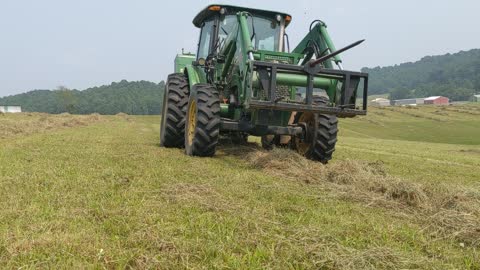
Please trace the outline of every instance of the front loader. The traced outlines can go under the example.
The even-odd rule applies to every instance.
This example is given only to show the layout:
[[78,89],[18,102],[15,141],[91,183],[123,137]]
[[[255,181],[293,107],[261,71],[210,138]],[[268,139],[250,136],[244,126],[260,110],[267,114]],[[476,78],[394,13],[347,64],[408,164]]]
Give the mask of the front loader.
[[193,24],[201,30],[196,55],[182,53],[175,58],[175,73],[169,75],[166,84],[161,124],[161,146],[185,148],[186,154],[194,156],[214,156],[220,136],[227,136],[239,144],[246,140],[248,135],[260,136],[263,148],[288,147],[310,159],[326,163],[332,158],[337,138],[339,117],[350,117],[366,114],[367,100],[368,74],[343,70],[340,53],[358,45],[361,40],[337,51],[327,31],[327,25],[319,19],[311,23],[309,32],[297,46],[290,51],[290,43],[286,30],[292,17],[284,13],[225,5],[209,5],[193,19]]

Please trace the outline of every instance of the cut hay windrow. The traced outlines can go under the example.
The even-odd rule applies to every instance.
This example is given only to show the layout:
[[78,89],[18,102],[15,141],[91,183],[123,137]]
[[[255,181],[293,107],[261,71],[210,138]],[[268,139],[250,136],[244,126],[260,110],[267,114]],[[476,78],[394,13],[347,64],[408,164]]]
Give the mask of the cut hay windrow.
[[269,152],[258,149],[254,151],[249,151],[246,158],[251,166],[260,169],[273,176],[314,185],[320,185],[333,196],[362,203],[370,207],[381,207],[394,211],[394,214],[405,216],[440,238],[452,238],[464,245],[480,246],[480,192],[476,189],[466,189],[461,187],[438,185],[434,186],[415,183],[409,180],[387,174],[382,162],[370,162],[354,160],[339,161],[326,166],[308,160],[292,151],[281,149],[275,149]]
[[4,138],[8,138],[13,136],[34,134],[36,133],[68,127],[72,127],[85,126],[104,120],[102,116],[98,114],[82,115],[72,115],[68,113],[64,113],[56,115],[41,113],[20,113],[18,114],[4,114],[0,115],[0,139]]

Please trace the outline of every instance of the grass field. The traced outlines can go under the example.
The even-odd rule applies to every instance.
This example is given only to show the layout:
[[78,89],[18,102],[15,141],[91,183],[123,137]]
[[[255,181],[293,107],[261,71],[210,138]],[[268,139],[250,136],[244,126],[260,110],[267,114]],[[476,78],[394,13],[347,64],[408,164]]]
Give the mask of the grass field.
[[29,114],[0,116],[0,268],[126,268],[196,269],[201,268],[265,269],[480,269],[480,106],[471,104],[445,107],[391,108],[372,108],[367,117],[341,120],[341,133],[334,161],[326,166],[306,160],[287,150],[262,151],[253,137],[248,145],[235,147],[223,140],[215,158],[192,158],[184,155],[183,150],[159,148],[159,116],[85,116]]

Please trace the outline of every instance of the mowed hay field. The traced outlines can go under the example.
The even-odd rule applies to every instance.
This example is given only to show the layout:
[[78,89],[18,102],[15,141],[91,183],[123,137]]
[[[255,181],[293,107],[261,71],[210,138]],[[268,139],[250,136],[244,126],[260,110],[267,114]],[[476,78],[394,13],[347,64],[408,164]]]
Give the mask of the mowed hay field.
[[469,104],[445,107],[391,108],[371,108],[368,117],[341,120],[339,141],[334,161],[326,166],[306,160],[291,151],[280,149],[265,153],[257,144],[258,138],[252,138],[248,145],[237,147],[224,140],[214,158],[194,158],[185,156],[182,149],[159,148],[159,116],[84,116],[32,114],[0,115],[0,268],[138,268],[183,269],[215,268],[254,269],[480,269],[480,105]]

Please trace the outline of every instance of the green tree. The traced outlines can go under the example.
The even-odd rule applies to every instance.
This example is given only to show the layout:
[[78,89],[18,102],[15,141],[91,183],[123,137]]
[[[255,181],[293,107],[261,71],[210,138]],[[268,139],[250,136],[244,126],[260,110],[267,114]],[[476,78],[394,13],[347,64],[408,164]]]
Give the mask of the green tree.
[[71,90],[64,86],[58,86],[56,90],[58,98],[62,108],[62,112],[74,113],[76,108],[76,102],[74,93]]
[[[386,67],[364,68],[361,71],[369,73],[369,94],[380,94],[391,93],[395,96],[402,97],[408,97],[412,95],[416,97],[420,97],[436,95],[441,95],[446,96],[453,100],[468,100],[467,93],[469,88],[480,92],[480,48],[467,51],[463,51],[453,54],[449,54],[438,56],[427,56],[416,62],[412,63],[405,63],[398,65]],[[404,94],[399,93],[400,89],[409,92]]]
[[24,111],[36,112],[57,113],[69,112],[75,114],[88,114],[92,113],[111,114],[122,112],[130,114],[160,114],[164,88],[164,82],[156,83],[144,81],[129,82],[125,80],[119,82],[115,82],[109,85],[91,88],[81,91],[68,89],[67,87],[61,86],[54,90],[36,90],[21,94],[0,98],[0,105],[19,104]]
[[412,98],[414,97],[411,90],[409,90],[403,87],[398,87],[400,88],[393,89],[390,91],[389,98],[392,100],[405,99]]

